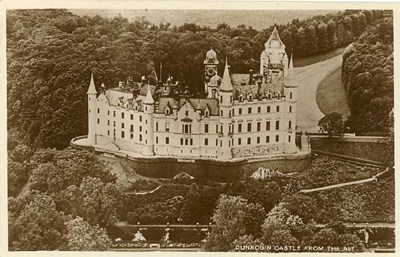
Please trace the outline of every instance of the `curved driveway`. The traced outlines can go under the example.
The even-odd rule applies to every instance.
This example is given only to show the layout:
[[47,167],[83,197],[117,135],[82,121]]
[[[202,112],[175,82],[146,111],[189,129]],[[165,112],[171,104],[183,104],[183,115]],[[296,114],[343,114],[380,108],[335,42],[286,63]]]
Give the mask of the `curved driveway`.
[[316,96],[319,83],[328,75],[342,65],[342,54],[327,60],[306,66],[297,68],[295,68],[295,76],[298,82],[298,86],[297,119],[297,131],[317,132],[319,131],[318,122],[324,115],[319,108],[316,101]]

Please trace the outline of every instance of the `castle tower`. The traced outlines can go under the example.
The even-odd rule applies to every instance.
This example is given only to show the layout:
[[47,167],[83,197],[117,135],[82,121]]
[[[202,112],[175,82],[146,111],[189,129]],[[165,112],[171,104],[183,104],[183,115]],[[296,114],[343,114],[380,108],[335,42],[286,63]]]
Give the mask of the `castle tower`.
[[203,61],[205,74],[204,73],[205,93],[207,94],[207,98],[217,98],[218,96],[218,88],[221,82],[221,78],[218,75],[218,67],[219,61],[218,61],[216,52],[211,48],[206,54],[206,58],[204,62]]
[[288,137],[291,136],[291,141],[287,143],[287,147],[286,152],[291,153],[296,152],[296,146],[294,141],[295,135],[296,126],[297,98],[298,85],[294,77],[293,55],[292,53],[290,60],[288,71],[288,76],[285,82],[284,89],[284,93],[286,100],[287,105],[285,113],[285,120],[287,121]]
[[264,76],[266,82],[275,78],[283,77],[287,77],[288,69],[288,59],[287,55],[285,51],[285,46],[280,38],[278,31],[275,26],[268,41],[264,44],[265,48],[260,57],[260,74]]
[[94,82],[93,74],[92,72],[91,77],[90,84],[87,92],[88,98],[88,135],[87,139],[89,144],[91,145],[95,145],[96,143],[96,127],[95,129],[96,123],[96,99],[97,93]]
[[228,62],[226,58],[225,68],[221,84],[219,90],[219,98],[220,114],[219,119],[220,127],[220,134],[219,157],[221,159],[232,159],[232,153],[231,149],[232,145],[232,117],[233,95],[233,88],[228,68]]
[[143,101],[143,118],[142,125],[144,129],[143,140],[143,154],[149,156],[154,154],[153,132],[154,131],[153,126],[153,119],[152,115],[154,112],[154,100],[151,93],[151,86],[147,84],[147,92],[144,100]]

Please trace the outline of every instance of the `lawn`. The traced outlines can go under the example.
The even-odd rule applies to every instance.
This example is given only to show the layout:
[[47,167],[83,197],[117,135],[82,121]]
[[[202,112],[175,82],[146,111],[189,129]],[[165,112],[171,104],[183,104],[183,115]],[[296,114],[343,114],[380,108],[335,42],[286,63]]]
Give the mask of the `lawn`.
[[334,71],[322,80],[318,86],[316,97],[316,101],[318,106],[322,112],[326,115],[335,112],[342,114],[344,118],[348,117],[350,114],[350,112],[347,99],[347,95],[341,81],[341,68],[339,67]]
[[309,65],[329,59],[338,55],[341,55],[344,51],[344,49],[346,48],[342,47],[323,54],[315,55],[316,56],[303,57],[295,58],[294,63],[294,67],[301,67]]

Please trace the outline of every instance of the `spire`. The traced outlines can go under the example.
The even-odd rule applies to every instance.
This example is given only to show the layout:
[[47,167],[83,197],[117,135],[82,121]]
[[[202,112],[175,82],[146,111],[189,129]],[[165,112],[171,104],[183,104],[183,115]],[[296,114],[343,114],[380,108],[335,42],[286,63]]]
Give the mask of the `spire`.
[[197,110],[201,110],[201,105],[200,98],[198,101],[195,109]]
[[231,81],[230,74],[229,76],[228,63],[227,58],[226,56],[226,60],[224,72],[221,85],[220,86],[220,90],[226,92],[231,92],[233,91],[233,87]]
[[95,86],[93,75],[93,71],[91,74],[91,78],[89,88],[87,92],[87,94],[97,94],[97,92]]
[[143,103],[146,104],[154,104],[154,100],[151,93],[151,86],[149,85],[147,85],[147,91],[146,96]]
[[294,72],[293,56],[293,53],[291,53],[291,55],[288,71],[288,76],[291,77],[293,76]]

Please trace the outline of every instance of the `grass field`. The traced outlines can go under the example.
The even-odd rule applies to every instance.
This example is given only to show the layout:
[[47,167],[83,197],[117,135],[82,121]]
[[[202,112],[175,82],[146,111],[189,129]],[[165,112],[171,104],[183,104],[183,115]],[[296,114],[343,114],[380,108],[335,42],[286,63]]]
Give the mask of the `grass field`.
[[302,67],[313,64],[319,62],[324,61],[331,58],[342,54],[345,48],[346,47],[342,47],[323,54],[307,57],[303,57],[295,58],[295,55],[294,58],[294,67]]
[[350,112],[347,99],[347,95],[341,81],[341,68],[339,67],[334,71],[322,80],[318,86],[316,97],[316,101],[320,109],[325,115],[333,112],[337,112],[343,115],[344,119],[350,115]]

